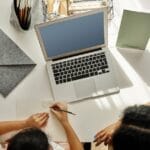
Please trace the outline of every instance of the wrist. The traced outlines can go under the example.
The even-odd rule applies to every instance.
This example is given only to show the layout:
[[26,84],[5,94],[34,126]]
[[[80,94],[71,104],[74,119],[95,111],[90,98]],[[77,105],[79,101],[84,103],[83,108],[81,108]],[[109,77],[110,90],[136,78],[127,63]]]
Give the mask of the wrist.
[[27,120],[23,120],[22,123],[23,128],[31,127],[30,126],[30,125]]
[[66,127],[70,125],[69,121],[67,120],[65,120],[61,122],[63,127],[65,128]]

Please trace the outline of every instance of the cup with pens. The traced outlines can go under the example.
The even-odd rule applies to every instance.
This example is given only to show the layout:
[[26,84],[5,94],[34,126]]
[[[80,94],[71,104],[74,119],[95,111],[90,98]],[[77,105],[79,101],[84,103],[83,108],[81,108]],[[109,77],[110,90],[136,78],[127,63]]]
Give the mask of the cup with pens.
[[14,7],[16,15],[18,19],[20,25],[22,29],[27,30],[29,29],[31,22],[31,12],[32,0],[14,0]]

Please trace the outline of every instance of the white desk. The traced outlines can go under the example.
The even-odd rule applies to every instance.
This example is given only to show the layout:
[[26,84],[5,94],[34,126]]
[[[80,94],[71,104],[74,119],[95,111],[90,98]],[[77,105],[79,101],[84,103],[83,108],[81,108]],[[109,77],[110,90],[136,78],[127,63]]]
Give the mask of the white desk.
[[[150,60],[150,53],[148,52],[119,51],[114,48],[114,43],[111,43],[111,51],[113,55],[114,61],[116,68],[117,77],[120,87],[120,93],[115,95],[110,96],[81,102],[71,105],[78,111],[80,115],[76,117],[75,125],[73,125],[74,128],[82,141],[88,141],[92,140],[95,133],[110,123],[116,120],[119,116],[121,111],[127,106],[135,104],[139,104],[144,103],[150,101],[150,74],[149,70]],[[19,45],[28,56],[30,56],[37,65],[31,73],[11,92],[7,98],[0,97],[0,120],[7,120],[14,119],[27,116],[33,113],[43,110],[42,105],[43,100],[52,100],[51,92],[48,78],[46,70],[44,58],[34,30],[32,30],[25,32],[18,32],[11,26],[9,22],[11,0],[0,1],[0,28],[12,39]],[[113,42],[114,33],[108,38]],[[19,111],[22,110],[22,114],[18,114]]]

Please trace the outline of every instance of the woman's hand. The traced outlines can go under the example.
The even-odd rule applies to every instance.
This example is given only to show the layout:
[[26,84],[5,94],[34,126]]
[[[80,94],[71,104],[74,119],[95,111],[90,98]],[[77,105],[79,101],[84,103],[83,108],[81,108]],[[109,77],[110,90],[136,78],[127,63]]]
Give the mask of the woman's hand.
[[115,131],[119,126],[120,125],[120,121],[115,122],[117,123],[112,124],[100,131],[95,135],[95,139],[94,142],[96,143],[96,147],[97,146],[104,142],[105,145],[107,145],[111,143],[112,137],[112,136]]
[[32,115],[28,118],[25,120],[26,127],[38,127],[39,128],[45,126],[49,117],[48,113],[39,113]]
[[63,110],[67,111],[67,104],[58,102],[58,103],[53,104],[55,105],[50,106],[51,110],[56,117],[60,122],[61,124],[62,122],[62,126],[64,123],[68,123],[68,117],[66,112],[60,111]]

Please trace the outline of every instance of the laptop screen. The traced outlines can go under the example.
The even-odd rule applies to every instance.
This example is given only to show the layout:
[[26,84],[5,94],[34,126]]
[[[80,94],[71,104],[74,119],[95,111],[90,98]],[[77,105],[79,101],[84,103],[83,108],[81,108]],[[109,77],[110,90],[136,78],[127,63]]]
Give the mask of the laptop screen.
[[42,42],[42,46],[45,52],[47,58],[55,58],[66,55],[71,53],[75,53],[87,49],[95,47],[102,47],[102,45],[105,45],[105,31],[104,26],[105,22],[104,20],[105,14],[104,16],[104,11],[98,11],[95,13],[88,13],[84,15],[75,17],[72,17],[70,20],[69,17],[65,20],[59,21],[53,23],[47,24],[40,26],[38,26],[38,34],[40,34],[40,42]]

